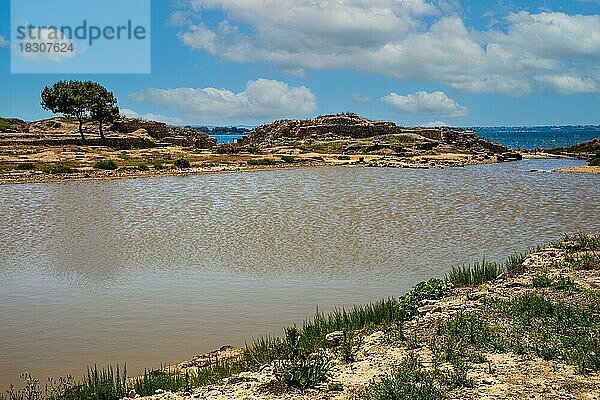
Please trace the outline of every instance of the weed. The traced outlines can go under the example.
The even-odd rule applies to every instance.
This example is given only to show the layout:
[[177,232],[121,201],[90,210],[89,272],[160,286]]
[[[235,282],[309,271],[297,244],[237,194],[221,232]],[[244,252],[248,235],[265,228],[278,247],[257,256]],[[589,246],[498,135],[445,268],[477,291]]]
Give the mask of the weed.
[[296,161],[296,157],[287,155],[283,155],[279,157],[282,158],[280,159],[286,163],[294,163]]
[[273,159],[267,158],[259,158],[257,159],[251,159],[247,161],[247,164],[252,165],[259,165],[257,166],[264,165],[273,165],[277,163],[277,161]]
[[600,253],[595,251],[593,252],[588,252],[581,254],[575,254],[565,253],[564,258],[565,262],[574,270],[593,270],[600,269]]
[[402,321],[398,323],[395,323],[390,325],[388,329],[386,329],[384,336],[384,341],[389,344],[397,343],[406,340],[406,337],[404,333]]
[[369,400],[432,400],[445,399],[443,393],[435,383],[433,374],[425,370],[415,354],[410,352],[394,370],[390,376],[383,378],[380,382],[369,385],[365,391],[365,398]]
[[191,165],[190,161],[185,158],[179,158],[174,161],[174,166],[181,169],[186,169],[191,167]]
[[15,169],[18,170],[33,170],[36,168],[36,164],[32,162],[24,162],[26,163],[21,163],[16,165]]
[[549,287],[551,286],[553,281],[551,277],[546,273],[541,273],[534,276],[533,275],[532,282],[532,286],[536,288],[544,288]]
[[171,167],[171,165],[166,161],[159,159],[155,159],[151,163],[155,170],[161,170],[170,169]]
[[469,378],[467,373],[468,369],[467,365],[465,361],[457,358],[452,360],[452,369],[445,378],[444,381],[445,384],[452,387],[466,387],[470,388],[474,386],[474,382],[472,378]]
[[579,372],[584,373],[600,370],[600,316],[591,309],[572,306],[562,301],[554,302],[535,293],[527,293],[509,301],[497,302],[497,307],[506,315],[512,319],[509,324],[511,328],[509,332],[505,332],[507,347],[512,351],[518,354],[533,353],[547,360],[562,359],[576,366]]
[[108,170],[116,170],[118,167],[117,163],[113,160],[98,160],[93,164],[93,168],[97,169]]
[[303,390],[314,387],[320,383],[325,381],[330,377],[331,361],[321,351],[313,356],[309,356],[302,354],[294,359],[287,361],[280,361],[275,363],[275,375],[279,381],[289,386]]
[[576,234],[570,235],[566,234],[560,242],[553,244],[557,247],[562,248],[568,251],[593,251],[600,250],[600,236],[596,235],[587,235],[581,232]]
[[53,165],[51,165],[43,167],[42,171],[49,174],[58,174],[71,173],[76,172],[76,170],[68,166],[57,164]]
[[453,267],[451,271],[447,275],[446,279],[452,283],[455,287],[470,286],[477,285],[496,279],[502,271],[502,268],[496,263],[486,261],[485,257],[481,263],[476,262],[471,264]]
[[336,349],[336,354],[343,362],[348,363],[354,362],[357,354],[363,342],[362,337],[351,332],[344,331],[342,339],[339,346]]
[[149,169],[148,163],[142,162],[137,165],[137,169],[141,171],[148,171]]

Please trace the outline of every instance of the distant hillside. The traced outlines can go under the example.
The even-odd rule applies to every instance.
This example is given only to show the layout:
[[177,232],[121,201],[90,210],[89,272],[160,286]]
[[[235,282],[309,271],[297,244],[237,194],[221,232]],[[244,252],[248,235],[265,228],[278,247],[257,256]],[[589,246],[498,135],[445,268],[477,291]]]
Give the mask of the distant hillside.
[[310,151],[322,153],[416,155],[426,152],[448,152],[457,151],[502,153],[508,151],[507,147],[486,141],[478,137],[471,131],[446,127],[438,128],[409,128],[401,127],[392,122],[376,121],[370,120],[351,113],[326,115],[306,120],[280,120],[256,128],[240,141],[240,145],[261,149],[287,147],[295,147]]

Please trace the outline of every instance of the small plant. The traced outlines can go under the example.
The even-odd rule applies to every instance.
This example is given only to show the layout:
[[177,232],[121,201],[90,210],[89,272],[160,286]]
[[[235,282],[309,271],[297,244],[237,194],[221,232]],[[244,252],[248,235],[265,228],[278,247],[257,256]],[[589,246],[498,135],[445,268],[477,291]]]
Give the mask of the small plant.
[[461,359],[457,358],[452,360],[452,369],[449,373],[445,378],[444,382],[449,386],[456,387],[465,387],[470,388],[474,386],[474,382],[472,378],[469,378],[467,373],[468,369],[466,362]]
[[142,162],[137,165],[137,169],[141,171],[148,171],[149,169],[148,163]]
[[296,161],[296,157],[288,155],[283,155],[279,157],[282,158],[280,159],[286,163],[294,163]]
[[31,162],[27,162],[18,164],[17,165],[15,168],[17,170],[33,170],[36,168],[36,164]]
[[155,170],[162,170],[169,169],[173,166],[169,162],[161,159],[154,159],[156,160],[152,160],[151,164]]
[[532,286],[538,288],[544,288],[549,287],[552,285],[553,281],[551,277],[549,277],[547,273],[542,273],[535,275],[532,279]]
[[444,361],[456,362],[464,357],[469,358],[476,358],[472,355],[476,350],[493,346],[494,341],[492,335],[488,322],[475,314],[459,312],[452,318],[446,321],[439,323],[437,327],[437,333],[441,338],[439,345],[441,351],[440,355]]
[[593,252],[588,252],[581,254],[577,254],[573,255],[569,253],[564,254],[564,258],[565,262],[574,270],[591,270],[600,269],[600,253],[595,251]]
[[577,285],[571,278],[560,275],[554,279],[550,277],[545,273],[541,273],[532,277],[532,286],[538,288],[550,288],[554,290],[572,292],[577,290]]
[[57,164],[53,165],[42,167],[42,171],[49,174],[61,174],[72,173],[76,170],[68,166]]
[[116,170],[118,167],[117,163],[113,160],[98,160],[93,164],[93,168],[97,169],[108,170]]
[[12,384],[6,392],[6,397],[2,394],[0,394],[0,399],[5,400],[41,400],[43,397],[39,387],[39,381],[26,372],[19,376],[24,380],[24,384],[23,388],[17,390]]
[[393,400],[397,399],[426,400],[439,400],[445,398],[444,394],[436,384],[433,373],[426,371],[414,353],[409,353],[394,370],[390,376],[383,378],[380,382],[372,384],[366,388],[365,398],[369,400]]
[[185,158],[179,158],[174,161],[174,166],[181,169],[186,169],[191,167],[191,165],[190,161]]
[[554,280],[551,287],[555,290],[571,292],[576,291],[578,290],[577,285],[571,278],[561,275],[555,280]]
[[281,361],[275,365],[275,374],[279,381],[289,386],[303,390],[314,387],[322,382],[326,381],[330,376],[331,362],[321,351],[312,357],[302,354],[292,360],[286,361]]
[[273,159],[267,158],[261,158],[257,159],[251,159],[247,161],[248,166],[249,165],[264,166],[269,165],[273,165],[277,163],[277,161]]
[[362,338],[358,335],[344,331],[342,339],[339,346],[335,350],[337,355],[343,362],[348,363],[354,362],[356,360],[356,356],[363,342]]
[[389,344],[397,343],[406,340],[406,336],[405,336],[402,322],[398,323],[393,323],[385,332],[384,341]]

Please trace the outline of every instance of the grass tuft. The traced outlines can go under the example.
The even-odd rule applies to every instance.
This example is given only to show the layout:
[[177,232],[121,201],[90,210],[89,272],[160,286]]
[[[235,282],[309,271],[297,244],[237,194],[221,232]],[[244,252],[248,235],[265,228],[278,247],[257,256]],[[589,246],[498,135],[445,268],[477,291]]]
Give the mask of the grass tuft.
[[113,160],[98,160],[93,164],[93,168],[97,169],[108,170],[116,170],[118,167],[117,163]]

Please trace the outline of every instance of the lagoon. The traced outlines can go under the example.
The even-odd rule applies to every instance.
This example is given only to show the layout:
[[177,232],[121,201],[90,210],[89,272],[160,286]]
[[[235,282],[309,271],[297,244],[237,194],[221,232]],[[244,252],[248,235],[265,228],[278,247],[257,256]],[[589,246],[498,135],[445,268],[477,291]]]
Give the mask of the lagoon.
[[105,181],[89,181],[0,186],[0,386],[16,383],[20,372],[29,371],[41,378],[69,373],[79,377],[86,365],[127,364],[129,375],[163,363],[180,361],[227,344],[238,345],[260,334],[281,334],[281,328],[312,314],[316,306],[326,310],[401,294],[417,281],[443,275],[454,264],[466,263],[482,257],[498,260],[539,242],[559,239],[564,232],[600,230],[600,175],[550,173],[552,169],[584,164],[579,160],[549,159],[442,169],[418,170],[379,168],[337,167]]

